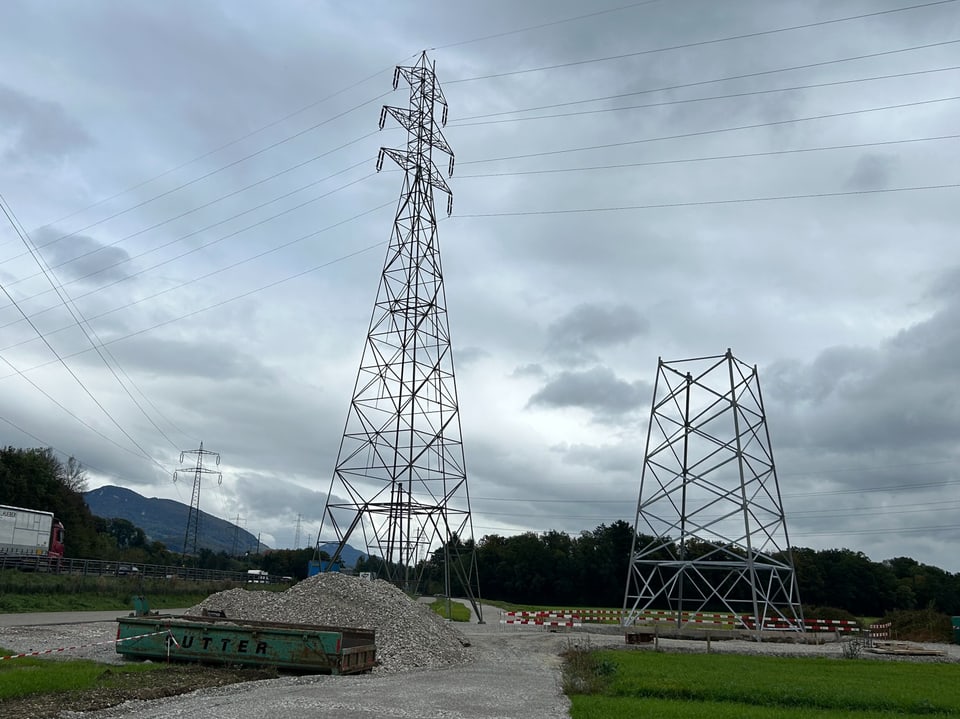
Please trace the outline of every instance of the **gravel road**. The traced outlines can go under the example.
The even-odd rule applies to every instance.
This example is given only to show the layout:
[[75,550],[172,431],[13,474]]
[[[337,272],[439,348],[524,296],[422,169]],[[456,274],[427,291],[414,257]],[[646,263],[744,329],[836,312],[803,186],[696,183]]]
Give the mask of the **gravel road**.
[[[484,719],[515,717],[525,719],[554,719],[568,715],[568,701],[560,690],[560,653],[572,642],[623,645],[622,635],[584,633],[568,634],[548,632],[538,628],[506,627],[498,623],[499,611],[494,607],[483,608],[489,624],[457,624],[457,628],[469,641],[466,662],[445,668],[334,677],[328,676],[288,677],[195,692],[191,694],[161,700],[130,702],[110,709],[80,714],[67,712],[63,716],[90,719],[126,718],[161,719],[200,716],[212,719],[275,716],[337,717],[343,719],[382,717],[402,717]],[[65,658],[88,658],[111,663],[121,662],[111,642],[116,632],[116,622],[97,622],[30,627],[0,627],[0,644],[19,651],[106,642],[54,655]]]

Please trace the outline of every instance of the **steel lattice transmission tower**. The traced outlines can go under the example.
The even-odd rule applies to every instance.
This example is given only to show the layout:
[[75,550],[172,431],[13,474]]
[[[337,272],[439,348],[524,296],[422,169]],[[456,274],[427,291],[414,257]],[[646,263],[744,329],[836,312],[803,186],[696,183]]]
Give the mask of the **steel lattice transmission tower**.
[[188,514],[181,561],[185,561],[188,555],[196,556],[200,524],[200,498],[202,477],[209,474],[217,474],[218,484],[222,484],[222,473],[203,467],[205,457],[215,457],[215,462],[218,467],[220,463],[220,454],[215,452],[204,450],[202,441],[198,450],[190,450],[182,452],[180,458],[180,463],[183,464],[185,457],[189,455],[196,455],[196,466],[190,470],[175,470],[173,477],[174,482],[178,481],[178,473],[182,471],[191,471],[194,476],[191,502]]
[[[424,52],[414,66],[395,68],[394,90],[402,77],[410,87],[409,108],[383,106],[380,121],[381,130],[388,115],[408,131],[404,149],[381,148],[376,168],[389,156],[405,173],[381,279],[318,539],[318,547],[325,531],[334,534],[338,546],[330,560],[333,565],[351,536],[361,534],[369,555],[383,558],[385,578],[412,592],[418,589],[428,562],[442,563],[448,594],[452,577],[458,580],[482,621],[472,524],[444,285],[438,241],[434,189],[446,193],[448,215],[452,208],[452,192],[432,159],[435,151],[449,156],[449,174],[453,169],[453,152],[441,133],[448,107],[433,70]],[[443,109],[439,125],[435,117],[437,104]]]
[[803,620],[790,546],[756,367],[747,366],[728,350],[725,355],[658,363],[635,525],[635,533],[624,603],[624,624],[634,624],[646,609],[668,609],[675,612],[680,628],[697,612],[723,611],[754,618],[741,620],[744,627],[760,629],[772,625],[803,631]]

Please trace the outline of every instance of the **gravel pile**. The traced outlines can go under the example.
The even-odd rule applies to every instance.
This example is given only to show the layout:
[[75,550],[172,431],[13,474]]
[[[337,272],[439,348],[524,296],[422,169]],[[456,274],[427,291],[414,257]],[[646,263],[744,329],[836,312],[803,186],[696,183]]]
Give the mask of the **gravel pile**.
[[186,612],[191,615],[201,615],[204,610],[223,610],[228,618],[313,624],[376,630],[377,657],[380,664],[376,671],[388,673],[416,669],[434,669],[464,662],[468,657],[464,647],[467,643],[461,634],[426,606],[415,602],[393,585],[380,580],[371,581],[334,573],[325,573],[303,580],[285,592],[255,591],[243,589],[232,589],[212,595]]

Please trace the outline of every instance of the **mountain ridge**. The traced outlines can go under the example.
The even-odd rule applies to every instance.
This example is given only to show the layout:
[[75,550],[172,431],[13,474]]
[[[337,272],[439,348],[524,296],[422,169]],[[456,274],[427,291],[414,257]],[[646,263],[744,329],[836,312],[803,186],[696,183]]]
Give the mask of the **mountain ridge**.
[[[148,498],[132,490],[118,486],[109,485],[82,493],[84,500],[92,513],[105,519],[120,518],[131,522],[144,531],[150,541],[161,541],[170,551],[177,553],[183,552],[189,506],[178,501],[154,497]],[[216,552],[224,551],[231,555],[257,551],[258,541],[256,536],[232,523],[200,510],[197,546]],[[260,552],[270,548],[259,543]]]

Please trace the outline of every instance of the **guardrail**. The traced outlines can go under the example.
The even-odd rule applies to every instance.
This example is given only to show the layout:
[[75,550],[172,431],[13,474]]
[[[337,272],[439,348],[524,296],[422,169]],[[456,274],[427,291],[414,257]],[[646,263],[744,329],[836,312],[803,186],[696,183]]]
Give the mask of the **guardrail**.
[[[574,609],[551,609],[524,611],[501,611],[500,623],[510,625],[539,625],[557,621],[564,622],[563,626],[578,626],[589,623],[622,624],[623,613],[618,610]],[[822,633],[859,634],[862,629],[855,620],[804,619],[802,624],[778,618],[765,618],[760,624],[761,629],[767,631],[801,631]],[[752,630],[757,628],[758,622],[753,616],[716,612],[682,612],[679,625],[692,628],[733,629],[740,628]],[[676,611],[660,610],[646,610],[633,618],[632,628],[662,624],[678,624]]]
[[[240,583],[246,583],[251,580],[246,571],[242,572],[200,568],[87,559],[9,556],[0,554],[0,570],[8,569],[85,576],[106,576],[194,581],[230,581]],[[286,581],[279,576],[267,575],[265,579],[258,577],[256,583],[279,583]]]

